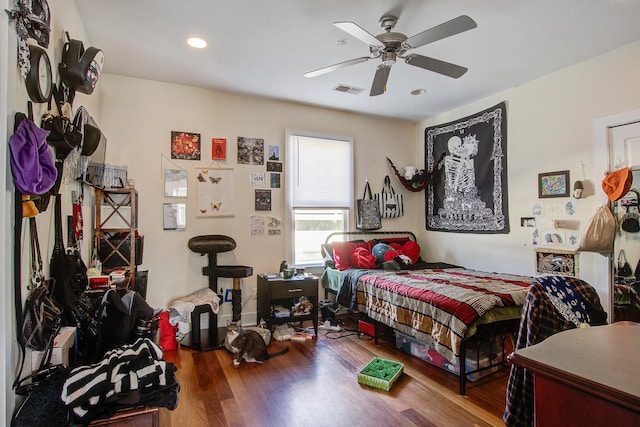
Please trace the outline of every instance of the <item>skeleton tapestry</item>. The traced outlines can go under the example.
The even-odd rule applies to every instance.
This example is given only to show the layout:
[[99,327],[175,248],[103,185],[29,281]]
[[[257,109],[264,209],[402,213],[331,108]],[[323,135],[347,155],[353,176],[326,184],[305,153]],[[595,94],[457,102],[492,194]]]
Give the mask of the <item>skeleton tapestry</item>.
[[458,232],[505,234],[509,232],[507,195],[506,144],[506,105],[504,102],[491,108],[457,121],[425,129],[425,169],[433,172],[433,179],[426,189],[426,230]]

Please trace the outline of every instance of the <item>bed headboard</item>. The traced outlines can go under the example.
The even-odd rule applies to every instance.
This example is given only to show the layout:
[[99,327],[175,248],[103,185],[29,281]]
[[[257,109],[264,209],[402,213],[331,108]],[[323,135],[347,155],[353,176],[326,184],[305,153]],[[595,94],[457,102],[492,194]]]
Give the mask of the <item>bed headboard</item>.
[[347,231],[345,232],[336,232],[329,234],[325,240],[326,245],[327,244],[331,243],[334,238],[341,236],[354,236],[358,238],[365,238],[369,236],[372,238],[391,237],[407,237],[417,243],[417,239],[414,233],[409,231]]

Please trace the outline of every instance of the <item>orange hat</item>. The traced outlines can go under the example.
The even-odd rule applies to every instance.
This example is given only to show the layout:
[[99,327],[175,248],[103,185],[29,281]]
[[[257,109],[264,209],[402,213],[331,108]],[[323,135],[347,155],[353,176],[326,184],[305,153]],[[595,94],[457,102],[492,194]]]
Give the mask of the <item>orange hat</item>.
[[617,170],[608,174],[602,181],[602,188],[612,202],[618,200],[628,193],[632,185],[633,176],[628,167]]

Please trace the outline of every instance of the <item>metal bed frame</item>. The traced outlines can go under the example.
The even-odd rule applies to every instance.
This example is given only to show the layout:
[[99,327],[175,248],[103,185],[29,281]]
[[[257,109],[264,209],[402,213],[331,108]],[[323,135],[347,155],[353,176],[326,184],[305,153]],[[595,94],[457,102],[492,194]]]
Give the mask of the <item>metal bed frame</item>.
[[[500,366],[504,366],[507,362],[507,351],[505,347],[505,342],[509,334],[514,338],[517,334],[520,322],[520,319],[513,319],[487,324],[479,325],[475,334],[463,340],[461,344],[458,362],[460,367],[459,380],[459,395],[466,395],[466,390],[467,376],[473,374]],[[489,365],[468,371],[466,369],[467,344],[470,342],[489,342],[489,353],[493,354],[496,339],[501,339],[502,349],[500,356],[493,359],[490,359]],[[347,232],[336,232],[329,234],[325,240],[325,244],[330,244],[334,236],[366,236],[370,235],[374,236],[379,235],[392,236],[401,235],[409,237],[414,241],[417,241],[415,234],[408,231],[351,231]],[[378,324],[384,324],[370,318],[363,313],[358,313],[361,318],[374,325],[374,342],[378,346]],[[476,366],[480,366],[480,355],[479,346],[476,346]],[[325,288],[325,298],[329,293],[336,294],[334,290]]]

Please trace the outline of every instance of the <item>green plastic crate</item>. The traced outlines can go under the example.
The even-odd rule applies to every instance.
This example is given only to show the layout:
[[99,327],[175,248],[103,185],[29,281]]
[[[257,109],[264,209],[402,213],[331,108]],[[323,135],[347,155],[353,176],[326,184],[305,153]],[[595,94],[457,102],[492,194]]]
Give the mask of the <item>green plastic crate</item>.
[[401,363],[376,357],[375,357],[358,373],[358,382],[365,385],[389,391],[392,386],[402,374],[404,370],[404,365]]

